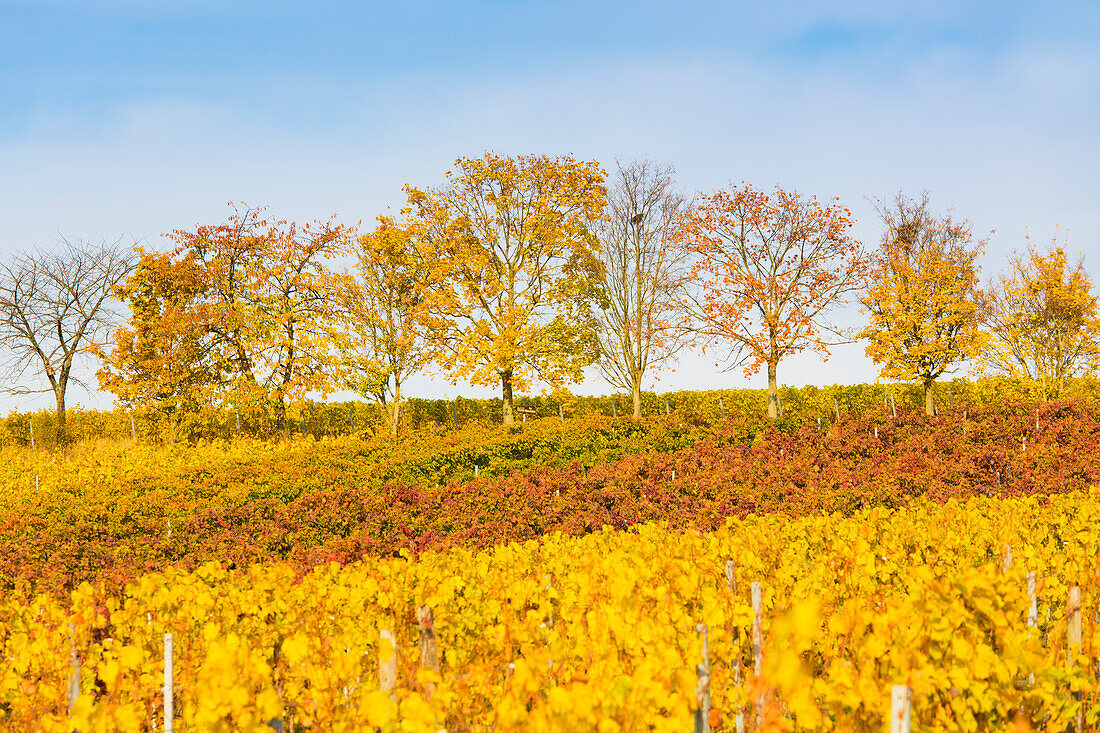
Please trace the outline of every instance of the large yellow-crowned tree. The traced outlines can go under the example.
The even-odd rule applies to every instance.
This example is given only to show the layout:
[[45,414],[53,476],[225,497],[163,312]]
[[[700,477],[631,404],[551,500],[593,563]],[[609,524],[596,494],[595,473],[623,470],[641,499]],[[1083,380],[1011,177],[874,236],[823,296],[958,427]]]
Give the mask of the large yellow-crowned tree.
[[488,153],[478,158],[459,158],[442,187],[424,190],[406,187],[418,235],[429,249],[432,266],[426,300],[434,357],[453,378],[481,385],[501,385],[504,424],[513,423],[513,391],[527,388],[534,377],[552,386],[581,380],[583,368],[599,358],[594,311],[600,300],[600,266],[593,226],[602,218],[606,194],[605,174],[597,162],[539,155],[509,157]]
[[1048,252],[1041,251],[1029,244],[1027,255],[1016,253],[1010,258],[1010,271],[995,280],[984,293],[983,323],[992,340],[980,359],[981,369],[1008,375],[1032,384],[1044,400],[1060,396],[1069,378],[1100,369],[1100,308],[1082,257],[1072,266],[1063,247],[1054,240]]
[[934,415],[934,382],[955,364],[978,355],[983,341],[978,324],[978,268],[976,261],[985,243],[973,240],[971,224],[932,212],[927,191],[915,200],[899,194],[890,206],[880,202],[876,207],[883,221],[883,232],[877,252],[873,255],[862,304],[870,322],[857,336],[867,340],[866,352],[880,368],[881,376],[888,379],[919,382],[923,386],[925,414]]

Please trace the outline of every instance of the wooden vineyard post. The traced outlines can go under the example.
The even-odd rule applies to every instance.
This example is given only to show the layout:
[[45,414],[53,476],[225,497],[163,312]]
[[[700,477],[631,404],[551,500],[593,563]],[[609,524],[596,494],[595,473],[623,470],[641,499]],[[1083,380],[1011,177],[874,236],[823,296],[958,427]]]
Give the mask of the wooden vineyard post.
[[71,715],[73,707],[80,694],[80,676],[81,672],[79,660],[76,653],[75,641],[74,637],[75,633],[74,625],[70,622],[69,627],[71,647],[68,674],[67,697],[67,713]]
[[612,406],[613,418],[618,418],[617,409],[617,404],[615,400],[612,400],[611,405]]
[[838,401],[834,395],[834,407],[836,415],[836,422],[839,423],[840,419],[840,415]]
[[563,406],[559,403],[558,407],[559,409],[559,416],[562,423],[564,423],[564,413]]
[[911,733],[911,696],[909,688],[904,685],[894,685],[892,689],[891,706],[890,733]]
[[394,633],[391,629],[380,629],[380,641],[378,653],[379,665],[379,680],[380,690],[384,692],[391,692],[396,688],[397,668],[397,651]]
[[[737,591],[736,572],[736,562],[731,559],[726,561],[725,572],[727,589],[732,596],[736,596]],[[741,686],[741,661],[739,653],[734,657],[733,666],[734,685]],[[744,714],[740,705],[735,712],[735,727],[736,733],[744,733]],[[736,648],[740,651],[740,630],[736,627],[729,629]]]
[[[753,614],[753,641],[754,673],[757,679],[762,675],[762,591],[760,582],[752,582],[751,587],[751,598]],[[763,723],[765,702],[763,693],[761,693],[756,702],[755,717],[756,729],[760,729]]]
[[877,441],[878,438],[878,427],[876,424],[874,427],[874,436]]
[[1037,617],[1036,578],[1036,573],[1030,572],[1026,575],[1027,591],[1029,598],[1029,609],[1027,619],[1027,626],[1033,628],[1037,626]]
[[[427,605],[417,607],[416,611],[420,634],[420,661],[421,667],[431,669],[438,673],[440,669],[437,640],[434,628],[434,617],[431,607]],[[430,699],[436,687],[435,682],[429,682],[425,684],[425,695]]]
[[163,638],[164,650],[163,685],[164,713],[164,733],[173,733],[174,727],[173,673],[173,634],[165,633]]
[[705,624],[698,624],[696,628],[697,635],[701,635],[703,640],[702,655],[702,662],[696,667],[697,677],[697,684],[695,692],[696,701],[695,724],[694,729],[695,733],[711,733],[709,714],[711,710],[709,650],[707,627]]
[[666,416],[670,414],[670,410],[669,403],[667,399],[668,398],[664,398],[664,403],[666,414]]
[[[1026,576],[1026,587],[1029,598],[1029,607],[1027,619],[1027,626],[1030,628],[1036,628],[1038,619],[1037,608],[1036,585],[1036,572],[1028,572]],[[1029,687],[1034,687],[1034,672],[1029,673]]]
[[1074,647],[1080,648],[1082,644],[1081,591],[1080,587],[1074,586],[1069,589],[1067,601],[1067,640],[1071,653]]
[[449,405],[452,418],[453,427],[456,432],[459,430],[456,411],[453,402]]
[[720,396],[719,403],[722,419],[724,421],[726,420],[726,416],[723,399]]
[[[1073,654],[1080,653],[1082,645],[1081,590],[1079,586],[1072,586],[1069,591],[1067,599],[1067,629],[1068,665],[1073,666]],[[1074,698],[1078,704],[1075,730],[1079,733],[1084,732],[1084,707],[1081,693],[1075,693]]]

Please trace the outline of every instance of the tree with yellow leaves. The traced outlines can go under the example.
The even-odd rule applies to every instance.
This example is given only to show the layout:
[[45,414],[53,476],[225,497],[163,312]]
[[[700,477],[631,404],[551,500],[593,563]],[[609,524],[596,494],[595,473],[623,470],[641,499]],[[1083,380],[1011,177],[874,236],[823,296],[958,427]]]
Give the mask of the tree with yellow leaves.
[[426,304],[434,357],[455,379],[462,378],[476,385],[501,384],[504,424],[513,424],[513,389],[526,389],[534,377],[553,386],[582,380],[582,369],[596,361],[599,353],[595,307],[600,300],[599,246],[592,227],[602,218],[606,194],[605,174],[596,161],[579,162],[572,157],[524,156],[506,157],[488,153],[479,158],[459,158],[456,172],[446,174],[446,184],[437,189],[406,188],[418,233],[430,254],[429,293]]
[[882,378],[920,382],[924,388],[925,415],[934,415],[933,388],[934,382],[954,364],[977,356],[983,341],[978,327],[978,268],[976,261],[986,242],[973,240],[971,224],[954,220],[950,214],[938,216],[930,209],[927,191],[917,199],[909,199],[899,193],[892,205],[876,204],[884,226],[878,252],[873,256],[871,269],[861,302],[871,321],[857,336],[869,340],[865,352],[879,365]]
[[984,293],[983,324],[991,336],[990,347],[981,355],[980,368],[1008,375],[1033,384],[1044,400],[1058,396],[1063,392],[1067,379],[1100,368],[1100,311],[1082,256],[1072,268],[1066,253],[1054,238],[1050,249],[1045,253],[1038,250],[1029,242],[1027,256],[1015,252],[1010,259],[1010,273],[1001,275]]
[[408,376],[425,366],[427,359],[424,285],[428,270],[418,249],[413,227],[380,215],[377,228],[359,237],[358,278],[349,284],[343,303],[342,346],[347,384],[355,391],[375,399],[382,409],[384,423],[394,437],[398,434],[403,396],[403,385]]

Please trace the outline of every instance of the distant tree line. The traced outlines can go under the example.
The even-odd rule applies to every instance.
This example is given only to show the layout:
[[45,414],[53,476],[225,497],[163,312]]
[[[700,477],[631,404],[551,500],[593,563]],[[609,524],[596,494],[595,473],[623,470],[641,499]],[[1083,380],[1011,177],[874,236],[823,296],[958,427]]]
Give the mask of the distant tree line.
[[[677,188],[672,167],[647,161],[617,162],[610,177],[597,162],[541,155],[507,156],[460,158],[436,188],[405,187],[407,205],[365,231],[330,220],[301,225],[271,218],[264,209],[235,204],[226,222],[171,232],[172,251],[150,252],[116,243],[80,242],[22,253],[0,266],[0,334],[8,392],[52,391],[61,431],[75,365],[86,356],[98,361],[97,381],[127,409],[154,410],[171,422],[208,407],[265,412],[285,426],[287,406],[309,394],[352,390],[377,402],[388,430],[398,433],[408,377],[425,370],[500,390],[503,423],[515,421],[515,396],[537,380],[558,391],[582,379],[582,369],[597,365],[610,384],[632,395],[633,417],[641,417],[643,387],[687,346],[713,352],[725,368],[768,373],[767,414],[779,416],[778,367],[783,358],[807,349],[828,357],[830,346],[861,338],[884,378],[920,384],[929,415],[934,382],[967,360],[980,372],[1007,375],[1032,385],[1041,399],[1058,396],[1072,376],[1095,373],[1100,363],[1100,313],[1082,257],[1074,261],[1057,241],[1012,255],[1008,271],[981,287],[977,260],[986,243],[966,220],[932,210],[928,194],[874,202],[883,227],[876,247],[866,247],[851,236],[852,214],[841,202],[740,183],[689,199]],[[861,329],[841,329],[829,317],[854,298],[868,319]]]

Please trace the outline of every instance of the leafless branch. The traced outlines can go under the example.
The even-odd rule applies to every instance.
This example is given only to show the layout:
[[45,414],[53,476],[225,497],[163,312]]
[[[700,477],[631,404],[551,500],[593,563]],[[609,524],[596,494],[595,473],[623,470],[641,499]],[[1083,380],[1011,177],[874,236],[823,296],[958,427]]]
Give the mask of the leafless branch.
[[[104,343],[119,318],[113,299],[114,289],[133,271],[135,260],[133,245],[123,245],[121,238],[112,243],[62,239],[59,245],[51,249],[39,248],[23,252],[0,264],[0,379],[0,390],[9,394],[54,393],[60,426],[64,424],[65,396],[70,383],[82,384],[72,371],[92,347]],[[39,388],[33,383],[43,377],[47,384]]]

